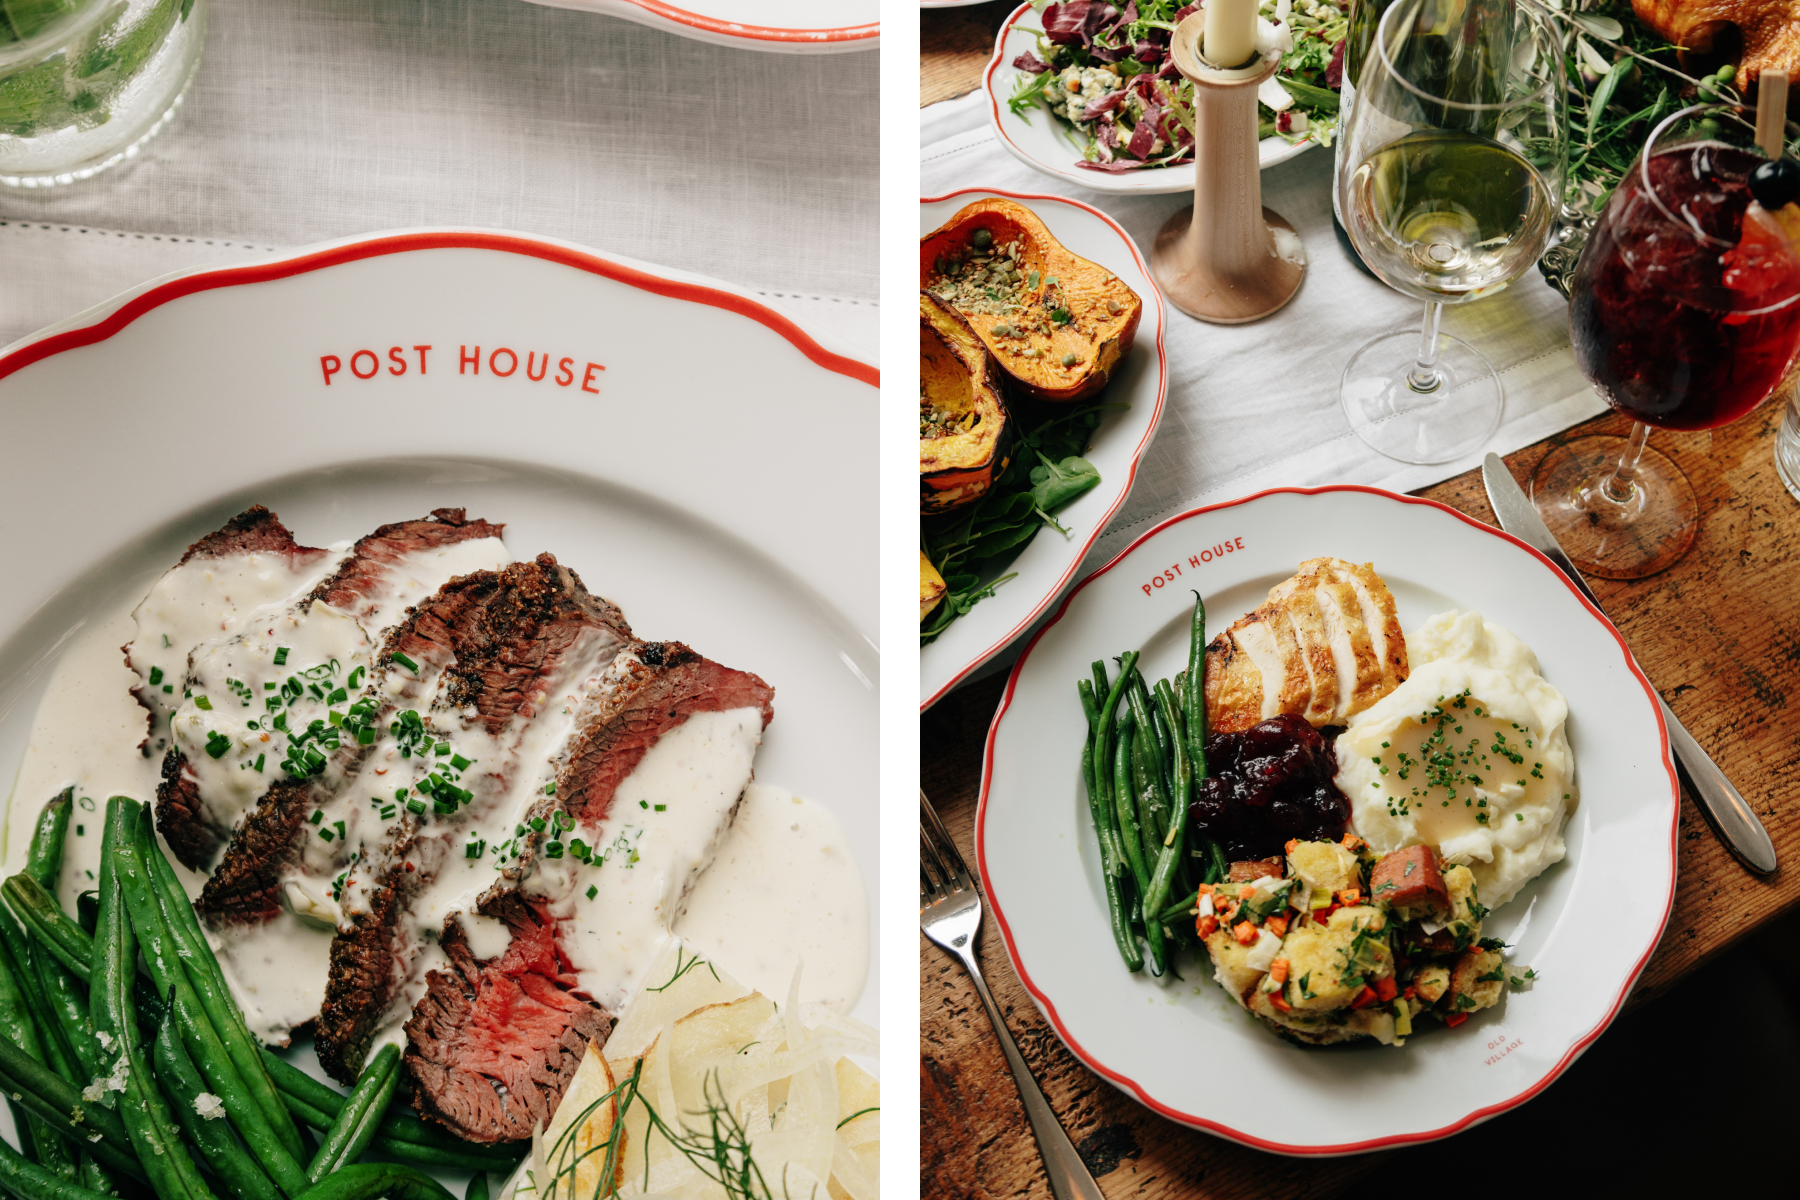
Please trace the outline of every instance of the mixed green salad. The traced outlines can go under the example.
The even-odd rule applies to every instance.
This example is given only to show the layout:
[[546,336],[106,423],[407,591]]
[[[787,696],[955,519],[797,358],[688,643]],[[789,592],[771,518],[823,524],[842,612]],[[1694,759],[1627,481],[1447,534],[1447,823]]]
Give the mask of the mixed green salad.
[[[1047,109],[1081,153],[1077,167],[1114,173],[1181,164],[1192,160],[1194,134],[1193,85],[1179,74],[1170,55],[1170,38],[1177,24],[1200,6],[1175,0],[1136,0],[1121,7],[1096,0],[1031,0],[1042,22],[1035,51],[1019,55],[1012,64],[1018,71],[1009,101],[1010,110],[1027,120],[1032,109]],[[1264,35],[1283,49],[1280,69],[1259,91],[1260,136],[1329,145],[1336,129],[1347,18],[1345,7],[1327,0],[1263,0]]]

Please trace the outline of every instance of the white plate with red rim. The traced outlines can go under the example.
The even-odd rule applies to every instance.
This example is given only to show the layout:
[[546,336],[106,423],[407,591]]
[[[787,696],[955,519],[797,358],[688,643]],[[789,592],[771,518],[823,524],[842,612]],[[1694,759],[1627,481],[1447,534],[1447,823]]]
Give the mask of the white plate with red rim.
[[[1542,555],[1512,537],[1437,503],[1365,488],[1278,489],[1171,517],[1078,585],[1019,658],[990,731],[975,835],[979,871],[1014,968],[1061,1038],[1084,1063],[1161,1115],[1250,1146],[1285,1154],[1348,1154],[1445,1137],[1520,1104],[1550,1084],[1609,1025],[1657,943],[1671,907],[1675,875],[1678,789],[1654,693],[1613,626]],[[1214,982],[1210,966],[1192,962],[1184,983],[1127,973],[1112,942],[1078,761],[1087,729],[1075,687],[1096,661],[1139,648],[1147,679],[1170,677],[1185,666],[1194,587],[1206,597],[1210,630],[1224,629],[1308,558],[1324,554],[1373,563],[1396,597],[1403,630],[1449,608],[1474,609],[1520,636],[1536,651],[1545,677],[1567,695],[1580,801],[1564,832],[1569,853],[1486,921],[1483,933],[1513,943],[1506,961],[1538,971],[1539,980],[1454,1029],[1426,1020],[1402,1049],[1366,1044],[1324,1051],[1288,1044],[1254,1021]]]
[[878,0],[687,0],[679,6],[660,0],[533,0],[540,4],[603,13],[707,43],[760,51],[803,54],[837,53],[879,49],[880,7]]
[[[1022,113],[1015,113],[1008,104],[1020,71],[1011,65],[1020,54],[1036,51],[1038,25],[1030,4],[1025,4],[1008,17],[997,34],[994,53],[982,77],[991,123],[1002,146],[1022,163],[1045,174],[1096,191],[1120,195],[1151,195],[1193,192],[1196,183],[1192,161],[1170,166],[1111,172],[1078,167],[1082,142],[1071,126],[1052,115],[1047,106],[1039,101]],[[1317,144],[1310,136],[1294,142],[1275,135],[1259,142],[1259,166],[1265,169],[1293,158]]]
[[920,201],[920,232],[923,237],[940,227],[964,206],[984,197],[1004,197],[1031,209],[1065,248],[1115,273],[1142,299],[1144,308],[1133,346],[1101,394],[1082,403],[1126,403],[1127,409],[1104,412],[1085,457],[1098,469],[1101,482],[1056,514],[1070,536],[1043,528],[1004,571],[1017,573],[920,650],[920,706],[923,711],[1029,628],[1071,581],[1084,556],[1124,502],[1161,415],[1167,387],[1167,363],[1163,344],[1164,314],[1163,300],[1135,243],[1116,222],[1091,206],[1065,198],[974,188]]
[[[718,662],[756,672],[775,687],[775,716],[756,760],[757,778],[828,806],[841,825],[868,885],[871,966],[855,1015],[874,1023],[878,1008],[874,903],[878,872],[877,556],[867,531],[875,527],[878,372],[845,346],[807,331],[734,286],[550,240],[481,230],[419,230],[361,237],[295,251],[243,267],[190,272],[145,285],[0,351],[0,551],[18,567],[0,598],[0,774],[11,788],[47,678],[83,626],[133,605],[189,544],[253,502],[275,510],[303,544],[324,545],[448,505],[507,525],[506,541],[516,559],[547,550],[624,609],[639,637],[682,640]],[[818,429],[838,450],[798,461],[793,427]],[[12,820],[8,862],[23,856],[20,821]],[[27,821],[48,796],[16,797]]]

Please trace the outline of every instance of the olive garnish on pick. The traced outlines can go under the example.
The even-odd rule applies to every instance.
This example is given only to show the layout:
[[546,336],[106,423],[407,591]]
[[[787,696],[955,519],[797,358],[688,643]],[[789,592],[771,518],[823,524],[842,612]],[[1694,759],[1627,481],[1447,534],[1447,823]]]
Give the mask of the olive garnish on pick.
[[1763,161],[1751,175],[1750,188],[1756,201],[1766,210],[1773,212],[1800,198],[1800,163],[1785,157]]

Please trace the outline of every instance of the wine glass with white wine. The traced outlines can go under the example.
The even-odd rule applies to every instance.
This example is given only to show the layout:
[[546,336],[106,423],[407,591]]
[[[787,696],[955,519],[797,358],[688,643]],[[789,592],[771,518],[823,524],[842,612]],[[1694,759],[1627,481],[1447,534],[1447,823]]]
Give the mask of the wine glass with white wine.
[[1443,304],[1469,303],[1499,291],[1530,268],[1546,247],[1560,203],[1567,155],[1563,59],[1555,27],[1545,12],[1529,0],[1395,0],[1383,15],[1356,84],[1356,102],[1347,127],[1337,183],[1344,224],[1358,252],[1384,283],[1425,303],[1422,327],[1382,335],[1357,350],[1342,375],[1341,401],[1356,435],[1388,457],[1411,463],[1443,463],[1478,450],[1499,426],[1504,390],[1491,365],[1473,346],[1439,332]]

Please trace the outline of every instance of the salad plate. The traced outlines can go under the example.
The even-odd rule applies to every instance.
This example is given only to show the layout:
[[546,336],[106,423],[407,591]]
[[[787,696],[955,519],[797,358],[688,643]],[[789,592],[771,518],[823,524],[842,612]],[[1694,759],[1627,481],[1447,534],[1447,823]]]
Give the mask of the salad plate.
[[[1170,166],[1111,172],[1077,166],[1082,156],[1081,138],[1070,125],[1053,116],[1044,102],[1036,102],[1023,112],[1014,112],[1009,102],[1022,72],[1012,65],[1020,54],[1037,51],[1039,16],[1028,2],[1010,15],[997,34],[994,53],[982,76],[991,123],[1002,146],[1020,162],[1047,175],[1102,193],[1129,195],[1149,195],[1191,192],[1195,186],[1192,161]],[[1308,136],[1295,141],[1273,135],[1259,142],[1259,164],[1265,169],[1294,158],[1318,143]]]
[[533,0],[540,4],[602,13],[657,28],[676,35],[714,44],[768,52],[814,54],[879,49],[879,0],[684,0],[679,6],[662,0]]
[[1095,401],[1128,406],[1105,412],[1085,456],[1099,472],[1100,482],[1057,513],[1057,519],[1069,532],[1067,537],[1048,527],[1040,531],[1004,570],[1017,574],[955,621],[920,651],[920,706],[923,711],[1030,627],[1071,581],[1084,556],[1125,501],[1161,415],[1167,388],[1163,300],[1135,243],[1118,224],[1095,208],[1066,198],[971,188],[920,201],[920,235],[930,234],[968,203],[986,197],[1005,197],[1032,210],[1064,248],[1116,274],[1143,300],[1143,313],[1132,348]]
[[[1609,1025],[1655,947],[1669,915],[1674,889],[1679,792],[1655,695],[1615,628],[1542,555],[1518,540],[1435,502],[1359,487],[1276,490],[1171,517],[1077,585],[1019,658],[989,733],[975,833],[979,870],[1013,967],[1062,1040],[1089,1067],[1163,1116],[1256,1148],[1295,1155],[1346,1154],[1446,1137],[1526,1101],[1554,1081]],[[1194,588],[1206,599],[1210,631],[1224,628],[1315,555],[1371,562],[1393,592],[1404,630],[1449,609],[1473,610],[1518,635],[1536,652],[1544,677],[1566,695],[1580,797],[1564,831],[1568,853],[1483,922],[1483,932],[1508,942],[1507,965],[1536,971],[1536,981],[1453,1029],[1432,1023],[1397,1049],[1370,1043],[1324,1051],[1280,1041],[1215,984],[1211,965],[1183,956],[1180,980],[1127,973],[1113,944],[1080,765],[1087,724],[1075,688],[1094,662],[1140,647],[1145,678],[1171,677],[1185,665]],[[1246,1079],[1267,1102],[1246,1104]]]
[[[755,762],[757,779],[825,806],[839,825],[867,886],[871,957],[855,1016],[877,1020],[874,896],[878,875],[877,554],[866,533],[876,523],[877,370],[843,345],[808,331],[735,286],[546,239],[483,230],[437,229],[371,235],[299,250],[243,267],[195,271],[152,282],[0,350],[0,546],[18,569],[0,601],[0,765],[10,793],[50,679],[75,644],[129,611],[188,545],[252,503],[265,505],[314,546],[357,537],[377,525],[453,505],[501,523],[515,559],[550,550],[593,590],[624,607],[640,637],[680,639],[704,655],[758,672],[775,690],[774,713]],[[7,873],[18,870],[43,795],[11,795],[4,846]],[[800,462],[793,427],[825,428],[846,452]],[[805,490],[769,483],[804,471]],[[310,1048],[289,1053],[317,1074]]]

